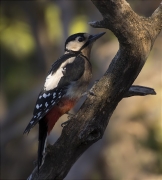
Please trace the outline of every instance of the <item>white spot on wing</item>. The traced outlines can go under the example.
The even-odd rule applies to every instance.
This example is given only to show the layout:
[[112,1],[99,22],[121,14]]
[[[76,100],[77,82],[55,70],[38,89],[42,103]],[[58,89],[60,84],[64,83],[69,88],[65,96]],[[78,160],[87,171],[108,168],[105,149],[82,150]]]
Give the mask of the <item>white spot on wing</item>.
[[45,106],[48,107],[48,103],[46,101]]
[[40,99],[43,97],[40,95],[39,98]]
[[48,97],[48,95],[44,93],[43,96],[44,98]]
[[43,97],[45,98],[50,96],[50,93],[46,94],[44,92]]
[[35,121],[30,121],[30,124],[33,124],[34,122]]
[[37,103],[36,108],[39,109],[39,105]]
[[37,115],[38,118],[41,114],[41,113],[40,111]]
[[62,72],[64,66],[65,66],[70,63],[72,63],[75,59],[75,57],[71,57],[73,58],[70,58],[63,63],[61,65],[58,69],[53,75],[52,72],[47,76],[44,86],[44,88],[46,91],[56,88],[61,78],[62,77],[64,76]]

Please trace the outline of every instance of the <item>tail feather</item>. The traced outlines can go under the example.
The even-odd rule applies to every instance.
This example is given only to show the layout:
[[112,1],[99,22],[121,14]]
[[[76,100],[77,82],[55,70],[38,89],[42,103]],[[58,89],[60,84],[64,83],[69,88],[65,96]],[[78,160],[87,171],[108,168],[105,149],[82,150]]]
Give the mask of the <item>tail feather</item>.
[[28,134],[33,127],[37,124],[39,120],[34,120],[36,119],[32,118],[24,131],[23,134],[27,133]]
[[47,124],[44,118],[43,119],[39,121],[39,138],[38,153],[38,172],[40,168],[43,163],[44,159],[45,147],[46,147],[47,131]]

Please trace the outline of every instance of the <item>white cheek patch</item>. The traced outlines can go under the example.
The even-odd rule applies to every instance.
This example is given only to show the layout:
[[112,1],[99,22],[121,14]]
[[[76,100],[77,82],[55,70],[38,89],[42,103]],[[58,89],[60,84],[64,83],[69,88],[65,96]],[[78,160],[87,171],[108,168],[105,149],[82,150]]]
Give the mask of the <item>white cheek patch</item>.
[[82,42],[75,41],[71,41],[66,45],[66,49],[74,51],[76,51],[80,50],[80,48],[85,44]]
[[48,91],[53,89],[56,88],[60,80],[64,75],[62,72],[64,71],[64,66],[65,66],[70,63],[72,63],[75,59],[75,57],[71,57],[73,58],[70,58],[63,63],[53,75],[52,72],[47,76],[44,86],[44,90]]

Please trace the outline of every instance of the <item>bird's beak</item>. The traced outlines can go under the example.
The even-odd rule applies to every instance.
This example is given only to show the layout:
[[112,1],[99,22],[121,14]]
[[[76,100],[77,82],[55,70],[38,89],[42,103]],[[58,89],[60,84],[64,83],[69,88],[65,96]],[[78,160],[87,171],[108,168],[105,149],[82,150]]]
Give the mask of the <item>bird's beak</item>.
[[107,32],[101,32],[103,33],[94,34],[96,35],[91,35],[88,40],[89,44],[93,43],[95,41],[105,34]]
[[106,33],[107,32],[103,32],[98,34],[92,35],[90,35],[87,42],[83,45],[79,51],[80,51],[94,42]]

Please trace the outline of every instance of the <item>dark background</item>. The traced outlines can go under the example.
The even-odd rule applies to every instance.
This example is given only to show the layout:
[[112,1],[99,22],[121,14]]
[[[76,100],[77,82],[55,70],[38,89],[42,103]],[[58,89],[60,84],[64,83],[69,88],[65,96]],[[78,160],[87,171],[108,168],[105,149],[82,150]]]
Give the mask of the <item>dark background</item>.
[[[118,49],[118,42],[115,36],[108,30],[91,28],[88,24],[89,21],[100,20],[102,17],[91,1],[83,0],[72,0],[46,1],[41,0],[39,1],[1,1],[0,28],[1,70],[0,114],[1,136],[1,179],[26,179],[29,175],[34,167],[34,162],[37,157],[37,140],[38,126],[34,127],[28,136],[23,135],[23,131],[30,120],[38,94],[44,83],[45,77],[51,65],[64,51],[64,42],[69,35],[79,32],[88,32],[93,34],[106,31],[106,34],[96,42],[92,50],[91,59],[93,67],[93,79],[90,85],[90,88],[95,80],[101,78]],[[68,180],[99,180],[103,179],[120,180],[157,180],[162,179],[162,32],[158,37],[149,56],[148,60],[139,76],[134,84],[146,86],[154,88],[157,93],[157,96],[134,97],[123,99],[119,104],[111,119],[104,136],[102,140],[93,145],[75,164],[65,179]],[[162,0],[132,0],[128,1],[135,12],[146,17],[150,16]],[[53,144],[59,136],[62,129],[60,124],[68,119],[65,114],[56,124],[48,140],[49,143]],[[71,112],[75,113],[80,106],[84,99],[84,97]]]

